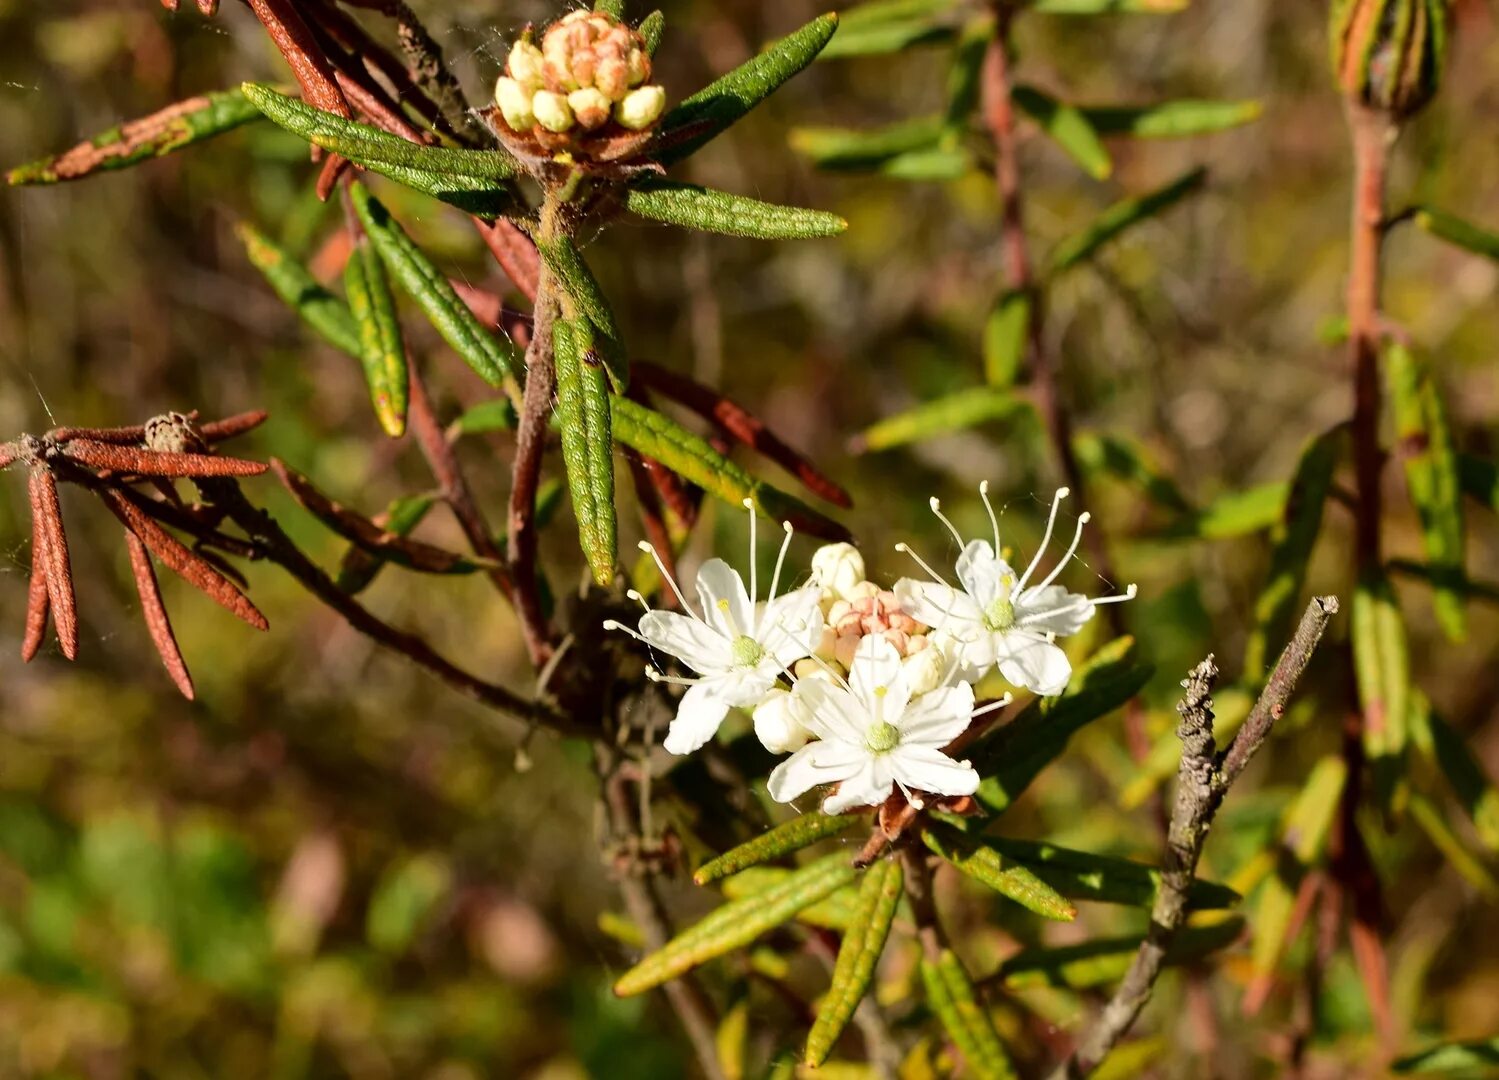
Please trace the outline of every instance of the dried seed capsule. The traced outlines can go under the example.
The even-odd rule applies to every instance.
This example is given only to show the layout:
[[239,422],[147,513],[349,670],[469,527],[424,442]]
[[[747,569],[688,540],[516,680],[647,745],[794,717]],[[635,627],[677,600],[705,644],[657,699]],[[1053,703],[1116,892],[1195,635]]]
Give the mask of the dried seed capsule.
[[1411,116],[1425,106],[1438,89],[1445,57],[1448,17],[1446,0],[1339,0],[1332,10],[1330,36],[1333,70],[1344,93],[1365,105],[1388,113],[1397,120]]

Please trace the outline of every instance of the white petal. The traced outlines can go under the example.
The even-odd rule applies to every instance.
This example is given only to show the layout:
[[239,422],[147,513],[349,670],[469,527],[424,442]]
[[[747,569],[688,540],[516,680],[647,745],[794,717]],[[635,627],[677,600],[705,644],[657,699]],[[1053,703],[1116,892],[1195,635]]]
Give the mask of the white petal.
[[939,748],[946,746],[971,724],[974,701],[972,686],[964,682],[937,690],[913,699],[899,725],[902,747],[914,744],[923,744]]
[[731,665],[730,643],[700,620],[672,611],[654,610],[642,616],[639,625],[639,633],[650,645],[681,660],[695,671],[705,674],[725,670]]
[[812,654],[823,630],[823,616],[819,606],[820,589],[814,585],[788,593],[766,605],[762,605],[757,626],[757,638],[781,666],[788,667],[795,661]]
[[955,761],[938,750],[922,745],[901,745],[888,755],[895,778],[910,788],[942,795],[958,796],[971,794],[978,789],[980,781],[978,774],[968,763]]
[[903,610],[922,623],[935,629],[942,629],[956,636],[970,637],[981,628],[981,610],[973,598],[962,592],[940,583],[923,582],[912,579],[899,579],[893,590]]
[[722,674],[713,676],[717,696],[722,697],[731,707],[752,707],[760,703],[775,685],[779,672],[775,666],[762,665],[753,669],[736,668]]
[[878,720],[895,724],[906,707],[909,691],[900,656],[892,644],[877,634],[870,634],[861,639],[856,649],[849,675],[849,683],[854,695],[863,704],[869,723]]
[[998,557],[990,543],[983,540],[974,540],[967,544],[956,562],[956,572],[967,593],[972,597],[980,611],[987,609],[1001,593],[1005,577],[1013,578],[1014,574],[1008,564]]
[[994,667],[997,657],[997,648],[1002,641],[1002,635],[980,628],[980,632],[961,639],[948,633],[935,633],[932,637],[954,668],[956,680],[976,683]]
[[1059,694],[1066,688],[1071,672],[1070,663],[1061,648],[1042,639],[1030,637],[1017,631],[1004,635],[998,657],[999,671],[1008,682],[1042,696],[1053,696]]
[[790,802],[815,786],[842,781],[854,776],[863,768],[869,757],[857,747],[837,741],[820,741],[809,744],[798,750],[773,770],[768,779],[768,790],[774,800],[781,802]]
[[821,738],[842,741],[862,747],[869,720],[860,701],[844,688],[827,679],[809,677],[798,679],[793,691],[799,707],[802,723]]
[[689,687],[679,703],[677,715],[671,723],[663,745],[670,754],[683,755],[697,750],[711,739],[727,714],[729,703],[717,693],[720,688],[713,681],[704,681]]
[[1052,585],[1042,589],[1027,589],[1016,599],[1014,609],[1017,620],[1028,630],[1065,636],[1077,633],[1093,616],[1095,608],[1085,595],[1069,592],[1065,587]]
[[893,781],[889,763],[889,754],[871,758],[866,758],[863,767],[854,775],[840,783],[838,790],[823,800],[822,809],[825,814],[839,814],[860,806],[877,806],[889,797],[893,789]]
[[754,634],[754,611],[741,576],[722,560],[715,558],[704,563],[697,576],[697,591],[705,619],[712,627],[731,641],[740,636]]

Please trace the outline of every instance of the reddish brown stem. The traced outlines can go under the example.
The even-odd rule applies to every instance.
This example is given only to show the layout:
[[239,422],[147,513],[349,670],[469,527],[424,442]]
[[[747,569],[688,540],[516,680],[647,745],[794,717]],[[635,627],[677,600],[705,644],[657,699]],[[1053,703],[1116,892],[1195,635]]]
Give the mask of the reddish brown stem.
[[69,550],[62,519],[56,479],[44,465],[34,465],[31,471],[29,485],[31,510],[34,522],[39,521],[44,540],[44,551],[47,569],[46,578],[49,603],[61,650],[66,658],[71,660],[76,658],[79,639],[76,602]]
[[193,682],[182,656],[160,593],[159,585],[147,549],[135,534],[127,530],[125,537],[143,616],[152,640],[165,667],[176,686],[187,700],[194,700],[195,693]]

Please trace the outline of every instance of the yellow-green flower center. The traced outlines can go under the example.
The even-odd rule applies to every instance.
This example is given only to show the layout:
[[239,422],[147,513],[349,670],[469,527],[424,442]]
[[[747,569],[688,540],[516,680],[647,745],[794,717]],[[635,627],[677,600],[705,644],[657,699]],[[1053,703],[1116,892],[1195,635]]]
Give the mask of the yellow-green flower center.
[[1015,623],[1014,607],[1006,595],[1005,597],[995,599],[983,613],[983,621],[986,628],[993,632],[1002,632],[1012,628]]
[[877,754],[887,753],[895,748],[900,742],[899,730],[889,722],[879,721],[868,727],[866,734],[866,745],[869,750]]
[[731,656],[735,667],[757,667],[765,656],[765,650],[758,641],[747,635],[741,635],[734,640],[731,645]]

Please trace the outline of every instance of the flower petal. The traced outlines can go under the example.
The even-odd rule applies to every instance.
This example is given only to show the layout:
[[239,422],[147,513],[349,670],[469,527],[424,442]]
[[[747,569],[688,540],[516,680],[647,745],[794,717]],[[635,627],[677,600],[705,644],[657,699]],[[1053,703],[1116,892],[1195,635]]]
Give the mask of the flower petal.
[[948,744],[970,725],[974,704],[974,692],[966,681],[952,686],[934,690],[913,700],[907,709],[899,725],[902,747],[919,744],[940,748]]
[[936,794],[954,796],[972,794],[979,787],[980,777],[967,761],[958,762],[930,746],[902,744],[888,755],[894,777],[907,787]]
[[1071,672],[1070,662],[1061,648],[1043,639],[1013,631],[1003,636],[997,660],[1000,672],[1008,682],[1042,696],[1055,696],[1066,688]]
[[1007,578],[1013,582],[1015,576],[1013,571],[1003,559],[999,558],[989,542],[977,539],[968,543],[958,558],[955,567],[958,578],[980,611],[985,610],[999,597],[1006,587],[1004,583]]
[[683,755],[693,752],[704,745],[713,737],[728,712],[729,704],[718,692],[721,688],[713,681],[704,681],[690,687],[679,702],[677,715],[671,723],[663,746],[670,754]]
[[653,610],[643,615],[639,624],[639,633],[650,645],[677,658],[701,674],[723,671],[731,667],[732,659],[729,641],[717,633],[701,620],[671,611]]
[[861,639],[855,651],[849,675],[850,688],[867,713],[868,721],[881,720],[895,724],[904,711],[909,697],[909,691],[899,654],[891,643],[878,634],[870,634]]
[[877,806],[890,796],[893,786],[893,780],[889,762],[889,754],[876,757],[866,758],[863,767],[854,775],[840,783],[838,790],[826,798],[822,805],[823,813],[831,815],[838,814],[860,806]]
[[907,578],[898,580],[893,590],[903,610],[917,620],[934,629],[944,630],[955,637],[969,638],[982,630],[982,611],[974,599],[963,592],[939,583],[919,581]]
[[774,769],[768,778],[768,791],[777,802],[790,802],[814,787],[824,784],[843,781],[858,774],[868,761],[868,755],[855,746],[837,741],[817,741],[809,744],[798,750]]
[[836,684],[830,679],[817,676],[808,676],[797,680],[793,693],[800,708],[801,722],[822,739],[842,741],[857,746],[863,746],[869,719],[860,700],[842,686]]
[[697,591],[704,618],[716,631],[732,641],[741,636],[752,635],[754,631],[754,611],[741,576],[722,559],[714,558],[703,564],[697,576]]
[[1086,596],[1071,592],[1061,586],[1052,585],[1042,589],[1027,589],[1016,598],[1014,609],[1018,624],[1028,630],[1065,636],[1077,633],[1093,616],[1096,608]]
[[788,667],[796,661],[811,654],[815,648],[824,625],[822,613],[819,606],[820,590],[816,585],[788,593],[765,605],[760,606],[756,637],[781,667]]

